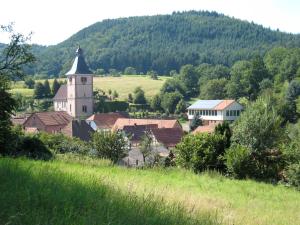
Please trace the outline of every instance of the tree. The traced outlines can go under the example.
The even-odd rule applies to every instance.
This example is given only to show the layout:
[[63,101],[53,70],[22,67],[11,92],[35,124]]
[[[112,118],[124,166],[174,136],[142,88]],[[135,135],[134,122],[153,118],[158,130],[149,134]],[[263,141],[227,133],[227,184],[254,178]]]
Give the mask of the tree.
[[156,71],[152,70],[150,71],[149,72],[148,70],[147,75],[149,75],[151,79],[156,80],[158,79],[158,75]]
[[47,78],[44,82],[43,87],[44,85],[44,97],[50,97],[51,96],[51,92],[50,85],[48,80]]
[[96,70],[95,73],[97,75],[105,75],[105,70],[101,68],[100,68]]
[[35,84],[35,81],[30,77],[28,78],[26,78],[24,82],[26,87],[30,89],[33,89]]
[[157,111],[161,111],[161,99],[159,94],[157,94],[153,96],[150,102],[150,106],[152,110]]
[[160,89],[161,94],[173,92],[178,92],[184,96],[185,96],[186,92],[186,88],[184,87],[182,82],[178,79],[176,78],[172,78],[174,79],[170,79],[166,80],[161,89],[161,91]]
[[203,125],[203,122],[200,118],[198,113],[196,113],[190,123],[190,131],[194,131],[197,127]]
[[170,93],[166,93],[162,95],[161,100],[161,106],[164,110],[165,112],[170,113],[174,113],[176,109],[176,107],[180,100],[184,98],[183,97],[180,93],[176,92],[172,92]]
[[224,168],[222,158],[225,152],[225,149],[223,137],[220,135],[214,134],[200,133],[195,135],[191,134],[185,136],[180,143],[176,145],[176,163],[180,166],[185,168],[192,169],[196,172],[201,172],[208,169],[215,169],[219,170]]
[[233,129],[232,142],[233,144],[237,144],[245,147],[251,151],[253,163],[257,165],[257,171],[253,178],[265,179],[274,178],[276,179],[281,168],[281,154],[278,150],[278,145],[282,136],[281,119],[273,105],[273,101],[270,96],[259,97],[255,102],[250,104],[237,120]]
[[109,74],[112,76],[119,76],[118,71],[115,69],[109,69]]
[[146,160],[146,156],[147,157],[151,154],[152,148],[152,140],[151,136],[146,133],[146,134],[143,135],[140,143],[140,149],[141,153],[143,156],[143,161],[145,164]]
[[228,149],[227,149],[224,157],[225,159],[225,163],[227,168],[227,172],[234,177],[237,178],[241,179],[249,177],[255,177],[256,171],[255,162],[254,164],[252,153],[251,155],[251,150],[244,146],[240,145],[233,145]]
[[181,99],[176,106],[175,114],[176,113],[177,114],[184,113],[186,110],[186,104],[184,100],[182,99]]
[[178,77],[179,79],[183,84],[186,88],[186,95],[191,97],[191,96],[195,95],[198,91],[198,77],[196,73],[195,68],[191,65],[186,65],[181,67],[179,76]]
[[174,76],[178,74],[176,70],[171,70],[169,73],[170,76]]
[[118,97],[119,95],[116,90],[114,90],[112,95],[113,99],[119,98]]
[[263,61],[262,57],[258,56],[257,56],[251,61],[250,74],[250,80],[249,78],[250,84],[250,98],[251,100],[255,100],[257,97],[259,93],[259,85],[262,80],[266,78],[269,78],[269,74]]
[[106,158],[111,160],[115,163],[116,163],[127,155],[128,151],[128,147],[124,137],[122,133],[118,132],[105,131],[101,131],[99,132],[95,132],[92,137],[92,144],[94,148],[97,152],[97,156],[101,158]]
[[200,90],[200,97],[203,99],[213,100],[218,99],[222,99],[226,98],[226,88],[227,80],[224,78],[220,78],[222,79],[213,79],[206,82],[201,85]]
[[137,74],[136,69],[133,67],[126,67],[124,71],[124,74],[127,75],[133,75]]
[[300,95],[300,81],[296,80],[294,80],[290,82],[288,88],[286,92],[285,101],[283,108],[283,112],[281,113],[285,120],[286,121],[293,123],[295,123],[297,120],[299,116],[297,110],[297,100]]
[[241,97],[246,97],[250,100],[250,83],[251,63],[248,61],[237,61],[232,67],[230,73],[231,77],[229,82],[226,87],[227,91],[227,95],[231,98],[237,99]]
[[273,83],[270,79],[266,78],[262,80],[259,84],[259,88],[261,92],[266,91],[264,90],[272,89],[273,87]]
[[53,95],[57,95],[56,94],[59,89],[61,85],[57,80],[58,79],[54,79],[52,86],[52,91]]
[[38,99],[42,99],[45,95],[44,85],[40,82],[37,82],[35,85],[34,94],[34,98]]
[[11,25],[7,26],[1,26],[1,30],[4,32],[8,32],[10,36],[10,43],[0,53],[0,154],[7,154],[13,141],[12,138],[11,123],[10,119],[13,112],[16,107],[16,102],[8,91],[10,87],[10,81],[23,78],[24,74],[23,67],[28,64],[34,61],[35,59],[33,55],[30,51],[30,46],[26,43],[30,37],[26,37],[19,33],[15,33]]
[[227,121],[223,121],[225,122],[219,124],[216,126],[214,131],[216,135],[217,134],[222,135],[224,138],[225,147],[228,148],[229,148],[231,143],[231,139],[232,133],[228,122]]
[[133,100],[134,104],[146,104],[146,100],[144,92],[141,87],[136,87],[134,91],[134,96]]
[[260,97],[260,98],[254,102],[249,104],[245,111],[241,115],[236,122],[233,131],[232,141],[247,147],[254,151],[262,151],[273,148],[276,144],[280,135],[282,130],[280,126],[281,122],[281,118],[278,114],[272,103],[270,96]]
[[131,93],[129,93],[128,96],[128,102],[131,103],[133,102],[133,97]]

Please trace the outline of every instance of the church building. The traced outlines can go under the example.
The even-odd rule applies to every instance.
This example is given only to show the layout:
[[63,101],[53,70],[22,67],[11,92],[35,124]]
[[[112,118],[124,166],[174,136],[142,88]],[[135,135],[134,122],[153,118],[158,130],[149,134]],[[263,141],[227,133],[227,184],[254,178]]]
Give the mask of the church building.
[[76,51],[76,56],[70,71],[66,73],[67,79],[67,84],[60,87],[53,99],[55,111],[64,111],[74,118],[85,118],[93,114],[93,76],[85,61],[83,54],[83,50],[79,47]]

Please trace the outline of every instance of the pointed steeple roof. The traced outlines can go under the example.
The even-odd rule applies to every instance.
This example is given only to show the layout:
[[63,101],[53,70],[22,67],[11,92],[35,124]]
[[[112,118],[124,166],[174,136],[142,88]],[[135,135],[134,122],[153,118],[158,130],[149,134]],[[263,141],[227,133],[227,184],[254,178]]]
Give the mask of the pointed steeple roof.
[[92,74],[92,73],[89,69],[85,61],[83,54],[83,50],[79,46],[77,50],[76,51],[76,56],[71,69],[66,73],[66,75],[83,74]]

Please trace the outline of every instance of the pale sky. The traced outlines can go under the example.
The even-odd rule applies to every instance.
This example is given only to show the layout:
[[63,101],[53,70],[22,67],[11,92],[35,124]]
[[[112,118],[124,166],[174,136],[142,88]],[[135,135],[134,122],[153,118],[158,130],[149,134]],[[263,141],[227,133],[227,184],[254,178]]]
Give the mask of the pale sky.
[[[203,10],[215,11],[233,17],[254,22],[270,28],[292,33],[300,33],[300,0],[104,0],[5,0],[1,0],[0,25],[5,25],[11,22],[15,22],[15,30],[22,33],[27,34],[33,32],[31,43],[50,45],[56,44],[63,41],[72,35],[85,27],[104,19],[135,16],[165,14],[169,14],[174,11]],[[7,42],[7,37],[0,31],[0,42]]]

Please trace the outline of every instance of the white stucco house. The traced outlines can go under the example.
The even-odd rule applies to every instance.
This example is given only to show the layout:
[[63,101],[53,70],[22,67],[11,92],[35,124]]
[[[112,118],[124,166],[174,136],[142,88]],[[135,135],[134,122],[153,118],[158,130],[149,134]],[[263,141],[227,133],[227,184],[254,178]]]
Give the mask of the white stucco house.
[[234,100],[199,100],[195,102],[195,103],[188,107],[188,117],[189,121],[191,121],[197,113],[202,120],[203,120],[206,125],[213,123],[218,123],[224,121],[233,121],[237,119],[240,115],[242,110],[243,110],[243,106]]

